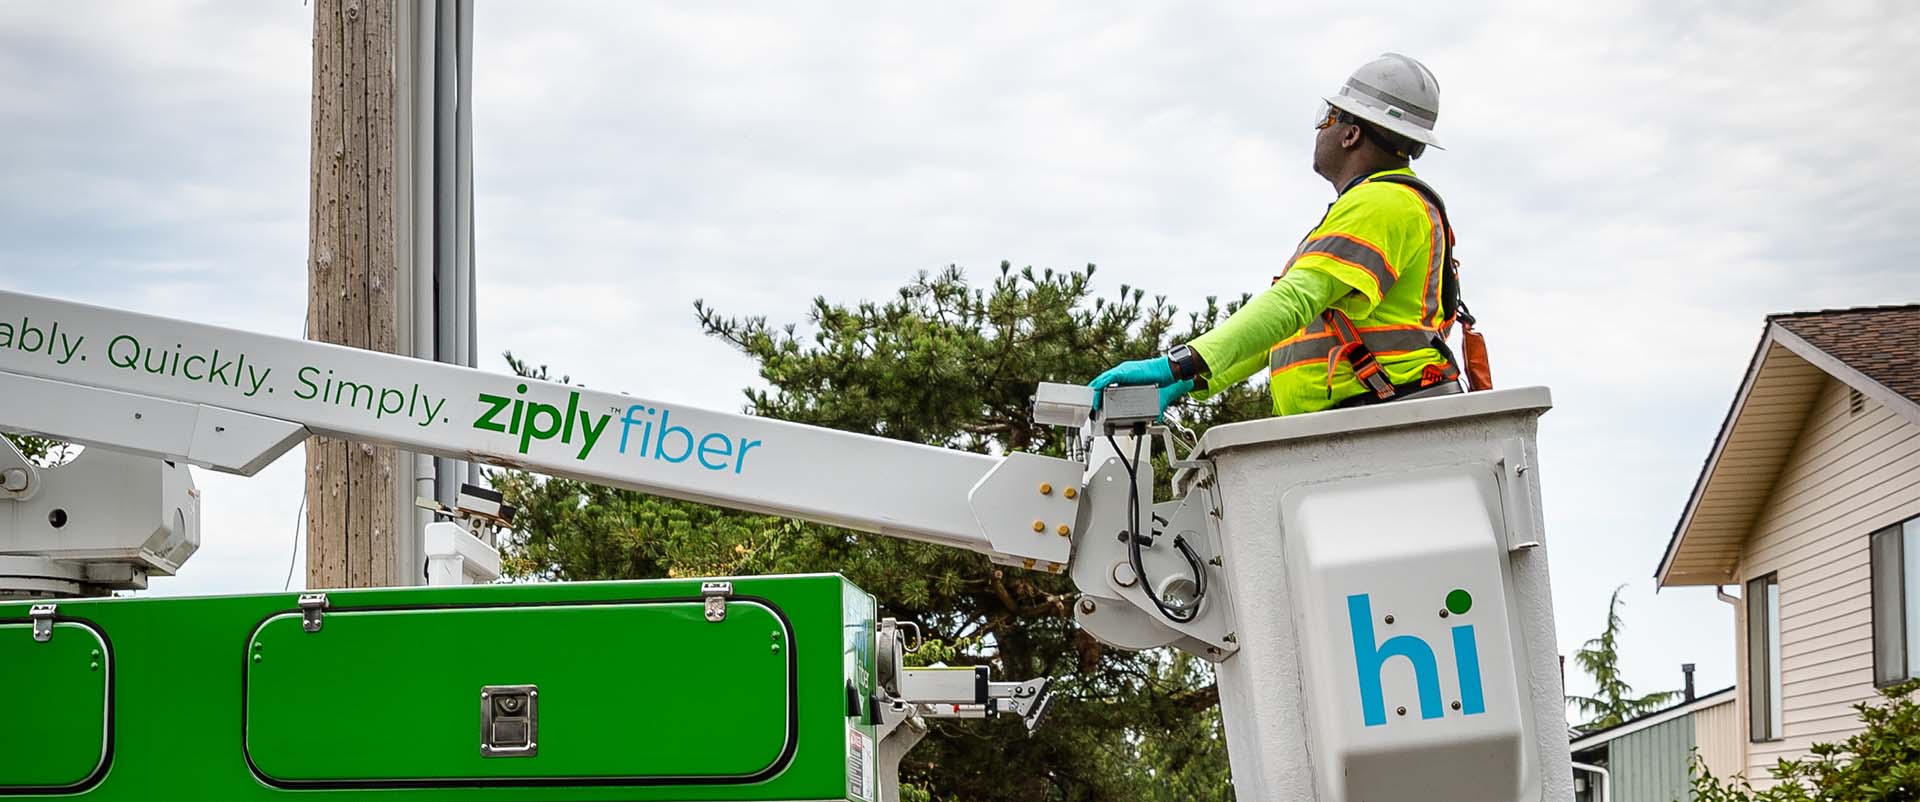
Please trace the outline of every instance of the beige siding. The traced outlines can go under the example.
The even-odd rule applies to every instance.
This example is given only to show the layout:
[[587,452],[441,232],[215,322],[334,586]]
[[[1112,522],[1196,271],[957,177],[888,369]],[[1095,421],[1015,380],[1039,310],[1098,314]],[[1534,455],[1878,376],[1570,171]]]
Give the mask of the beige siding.
[[1743,747],[1746,735],[1739,716],[1737,699],[1730,699],[1726,702],[1696,711],[1693,715],[1695,747],[1702,762],[1714,776],[1723,779],[1744,771]]
[[1838,741],[1858,729],[1851,704],[1874,697],[1867,535],[1875,529],[1920,514],[1920,428],[1870,400],[1860,414],[1849,413],[1847,386],[1831,379],[1824,386],[1746,546],[1739,573],[1742,580],[1777,571],[1780,583],[1784,740],[1747,744],[1744,621],[1736,623],[1741,687],[1729,716],[1733,735],[1746,750],[1746,775],[1763,788],[1777,758],[1804,756],[1812,743]]

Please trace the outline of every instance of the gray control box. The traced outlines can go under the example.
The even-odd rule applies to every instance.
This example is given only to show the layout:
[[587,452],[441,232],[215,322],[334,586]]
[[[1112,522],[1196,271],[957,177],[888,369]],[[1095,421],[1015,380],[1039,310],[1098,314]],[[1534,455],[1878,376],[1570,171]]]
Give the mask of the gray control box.
[[1101,391],[1101,403],[1095,417],[1107,433],[1129,427],[1136,424],[1151,424],[1160,417],[1160,388],[1148,385],[1111,386]]

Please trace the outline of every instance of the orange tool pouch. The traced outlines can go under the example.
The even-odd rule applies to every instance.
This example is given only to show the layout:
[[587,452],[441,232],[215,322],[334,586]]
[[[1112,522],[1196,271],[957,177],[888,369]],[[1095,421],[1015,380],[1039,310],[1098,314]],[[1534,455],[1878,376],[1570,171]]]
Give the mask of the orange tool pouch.
[[1493,389],[1489,359],[1484,336],[1473,328],[1472,323],[1462,320],[1462,345],[1461,354],[1469,391],[1483,391]]

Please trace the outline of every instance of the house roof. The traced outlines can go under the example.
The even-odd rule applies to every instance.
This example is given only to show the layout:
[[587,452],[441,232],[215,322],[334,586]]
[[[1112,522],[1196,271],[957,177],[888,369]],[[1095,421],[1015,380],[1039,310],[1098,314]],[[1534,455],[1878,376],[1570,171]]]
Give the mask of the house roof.
[[1607,728],[1573,736],[1570,740],[1570,751],[1578,752],[1675,719],[1688,714],[1734,700],[1735,688],[1729,687],[1724,689],[1700,696],[1693,700],[1635,718]]
[[1655,574],[1658,586],[1716,585],[1734,582],[1736,565],[1746,539],[1787,462],[1822,387],[1836,379],[1920,426],[1920,304],[1777,314],[1767,318],[1762,337]]
[[1769,319],[1808,343],[1859,372],[1869,379],[1914,403],[1920,403],[1920,353],[1920,304],[1776,315]]

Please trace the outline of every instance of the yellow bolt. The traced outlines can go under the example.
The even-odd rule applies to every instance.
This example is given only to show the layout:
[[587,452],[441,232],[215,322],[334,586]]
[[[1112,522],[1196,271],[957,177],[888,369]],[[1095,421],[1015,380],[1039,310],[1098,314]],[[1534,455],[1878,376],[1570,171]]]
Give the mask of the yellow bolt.
[[1046,528],[1044,522],[1040,520],[1036,520],[1033,525],[1033,530],[1036,532],[1044,532]]
[[1070,536],[1070,530],[1069,525],[1063,524],[1058,527],[1057,532],[1060,536],[1065,537]]
[[1040,483],[1039,490],[1040,494],[1045,495],[1050,495],[1053,489],[1051,483]]
[[1056,563],[1050,563],[1047,568],[1047,570],[1050,574],[1060,572],[1061,566]]
[[1036,563],[1035,559],[1028,558],[1024,560],[1024,567],[1030,570],[1033,569]]
[[1064,490],[1063,493],[1064,497],[1070,500],[1077,498],[1077,489],[1070,487]]

